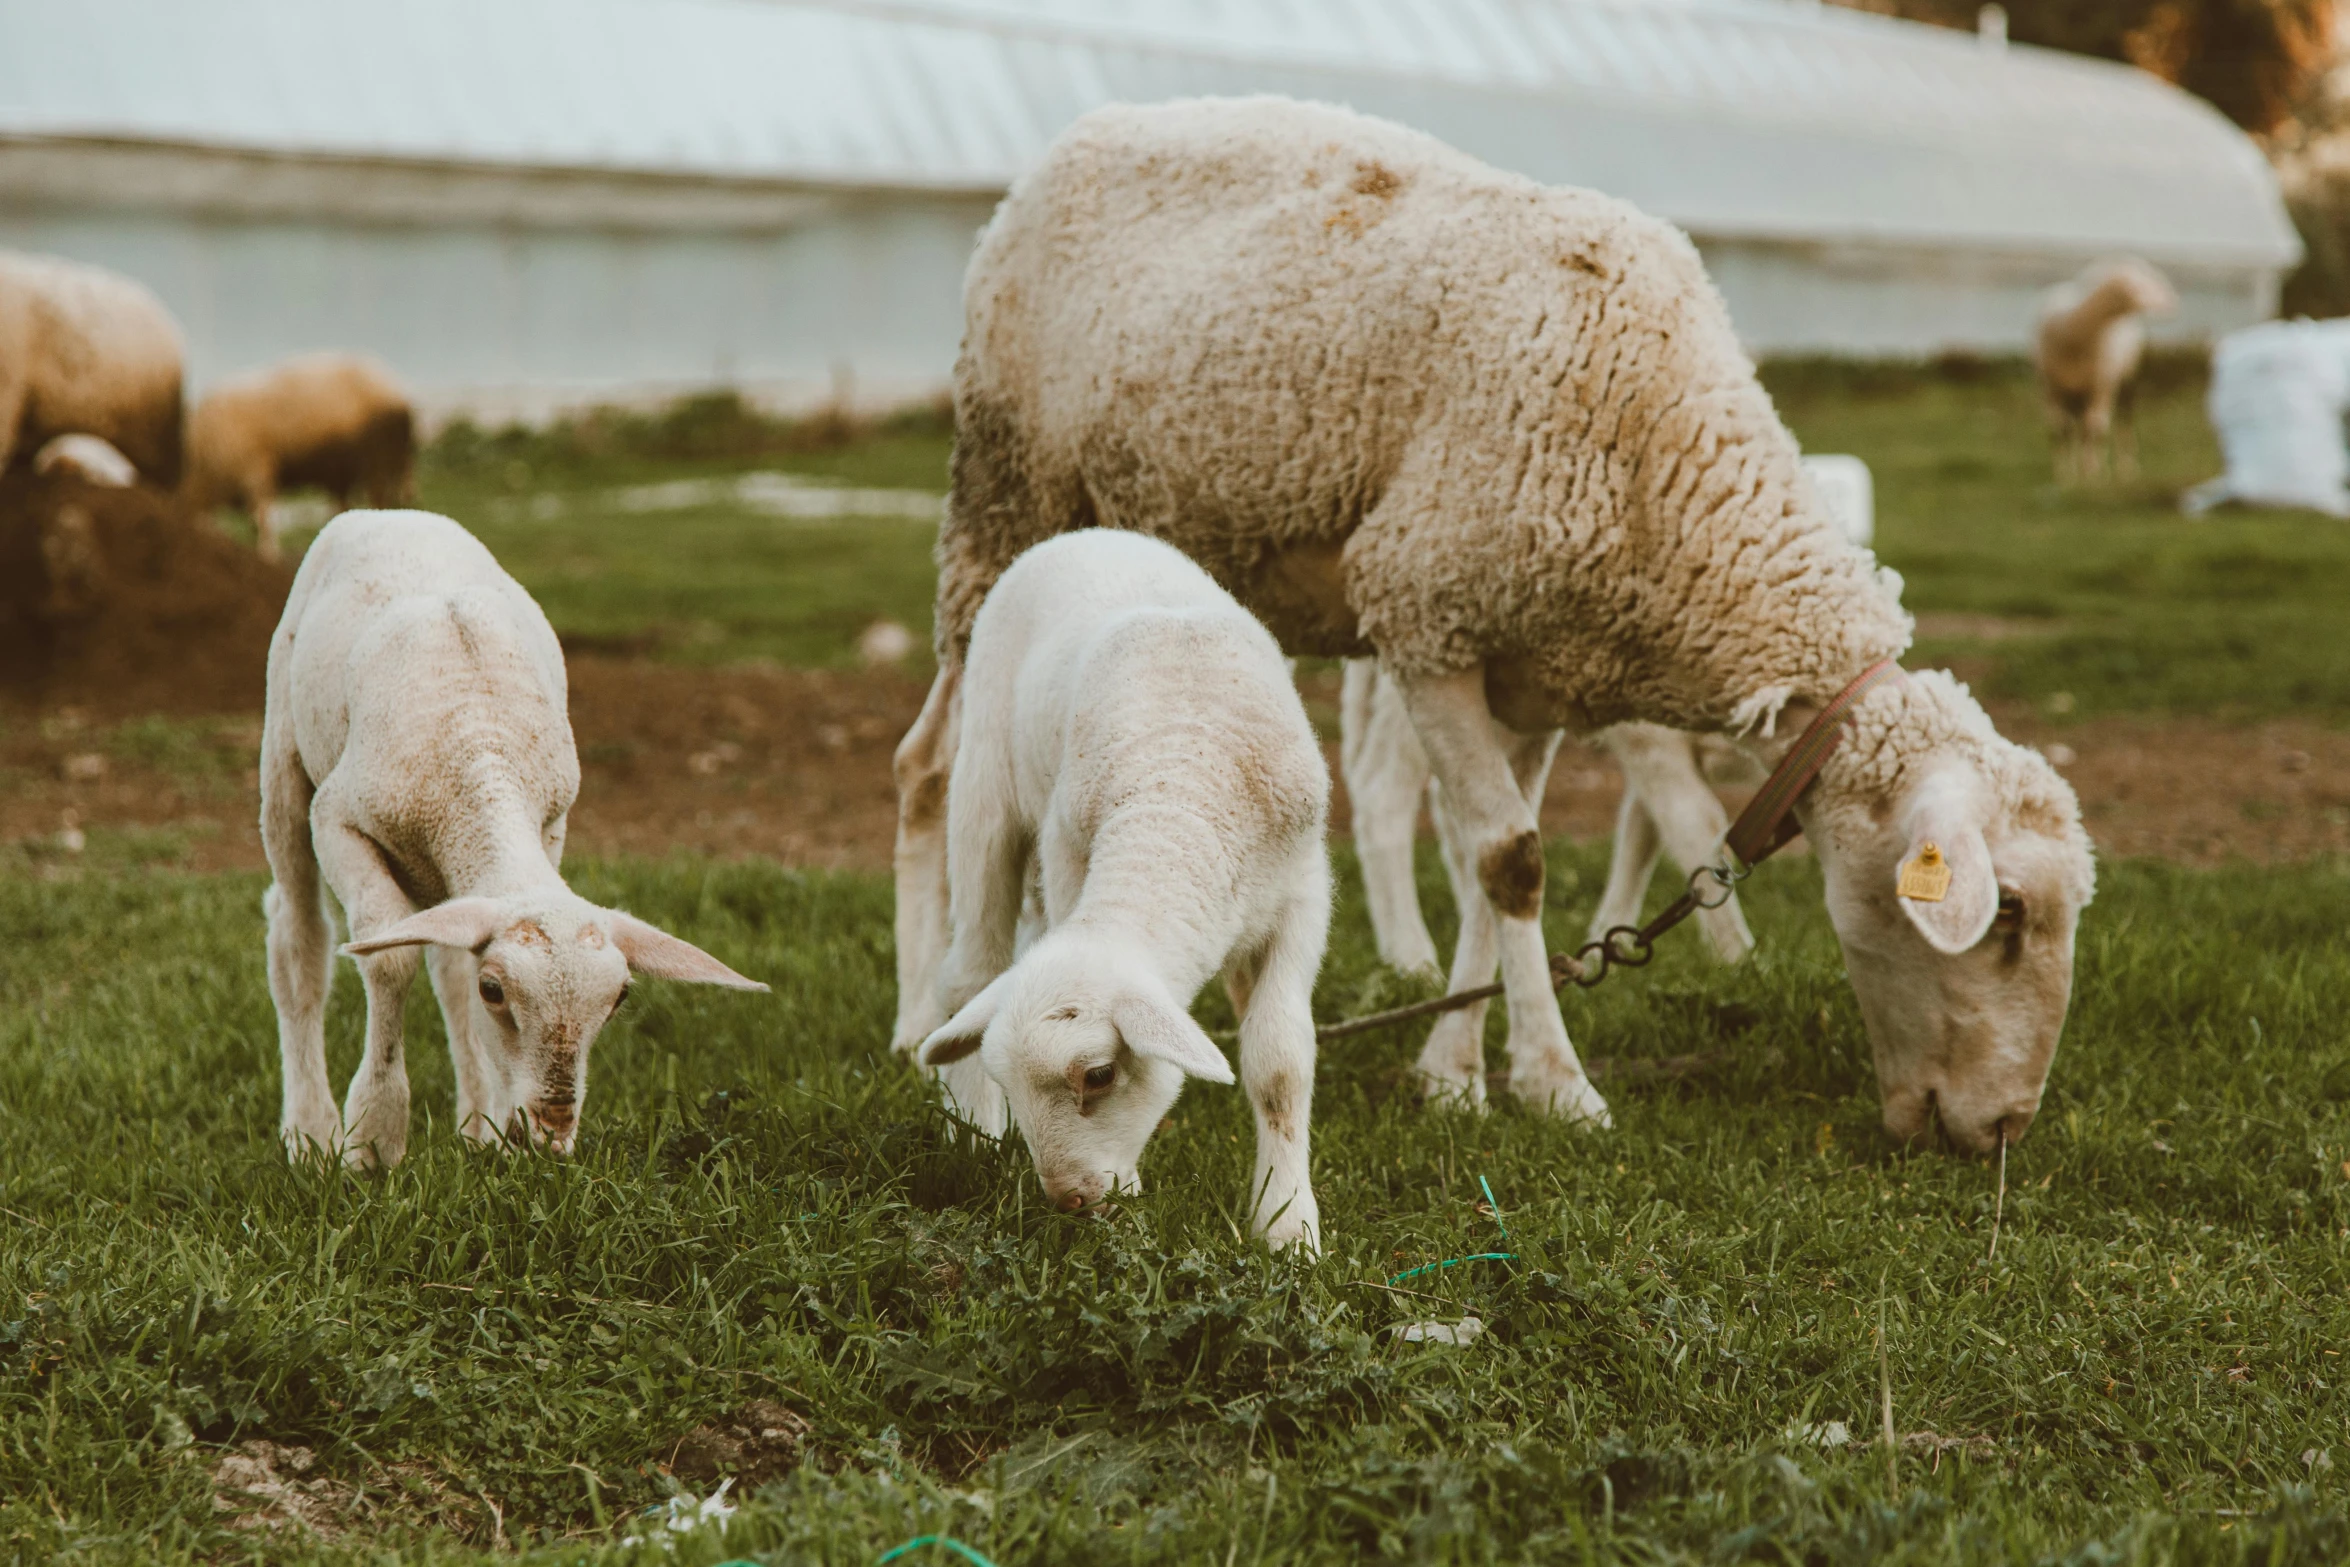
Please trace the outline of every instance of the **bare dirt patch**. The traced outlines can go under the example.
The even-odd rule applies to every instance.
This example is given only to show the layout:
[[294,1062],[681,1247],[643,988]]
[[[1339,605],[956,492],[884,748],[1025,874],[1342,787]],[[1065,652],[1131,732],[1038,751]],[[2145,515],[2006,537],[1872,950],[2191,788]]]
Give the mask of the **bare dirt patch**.
[[416,1532],[438,1530],[484,1546],[504,1544],[503,1519],[494,1503],[459,1493],[445,1478],[423,1464],[380,1465],[366,1481],[355,1481],[322,1471],[311,1448],[250,1439],[218,1459],[211,1472],[214,1513],[232,1528],[263,1533],[295,1532],[330,1543],[355,1530],[372,1535],[390,1527]]
[[[571,660],[573,719],[585,775],[570,840],[576,852],[767,857],[798,865],[872,870],[887,867],[896,825],[890,753],[921,706],[923,683],[902,671],[808,671],[755,667],[702,670],[580,653]],[[44,874],[148,864],[198,870],[260,866],[254,755],[259,733],[257,677],[243,710],[225,715],[112,719],[93,706],[0,706],[0,844]],[[1998,714],[2004,732],[2048,749],[2079,791],[2099,851],[2110,857],[2150,856],[2204,865],[2235,859],[2275,863],[2350,852],[2350,733],[2295,719],[2236,726],[2196,720],[2102,719],[2058,725],[2020,708]],[[1558,755],[1543,813],[1545,830],[1582,842],[1612,833],[1622,784],[1606,754],[1570,743]],[[1310,678],[1307,698],[1326,727],[1335,717],[1335,681]],[[1334,823],[1348,827],[1342,788]]]

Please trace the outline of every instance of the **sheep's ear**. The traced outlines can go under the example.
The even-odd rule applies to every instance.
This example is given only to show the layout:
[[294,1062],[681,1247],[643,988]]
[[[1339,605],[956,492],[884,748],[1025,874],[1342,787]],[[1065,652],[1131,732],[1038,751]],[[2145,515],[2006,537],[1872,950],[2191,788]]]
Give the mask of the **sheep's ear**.
[[924,1067],[936,1068],[964,1059],[980,1048],[986,1030],[1001,1010],[1010,975],[1007,971],[991,982],[961,1008],[951,1019],[928,1036],[916,1049],[918,1059]]
[[509,916],[502,901],[478,896],[450,900],[408,916],[389,927],[343,945],[339,951],[348,956],[365,956],[402,946],[435,945],[477,952],[487,944]]
[[653,978],[717,985],[736,990],[768,992],[768,985],[745,977],[697,947],[631,915],[609,910],[607,916],[615,945],[627,960],[631,971]]
[[1192,1018],[1163,995],[1135,991],[1119,999],[1112,1008],[1112,1021],[1129,1049],[1138,1055],[1157,1058],[1175,1065],[1187,1075],[1220,1084],[1234,1083],[1234,1073],[1221,1051]]
[[1907,845],[1896,871],[1896,903],[1932,947],[1945,954],[1963,953],[1982,939],[1996,915],[1999,893],[1995,870],[1981,828],[1981,809],[1967,789],[1929,783],[1911,812]]

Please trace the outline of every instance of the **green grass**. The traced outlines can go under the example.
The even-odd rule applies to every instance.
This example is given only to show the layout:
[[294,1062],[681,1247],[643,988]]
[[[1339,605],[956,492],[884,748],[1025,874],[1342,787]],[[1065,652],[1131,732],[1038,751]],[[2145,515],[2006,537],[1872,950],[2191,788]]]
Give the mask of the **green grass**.
[[[2350,638],[2339,634],[2340,606],[2350,602],[2350,527],[2306,514],[2236,511],[2197,521],[2178,515],[2174,495],[2220,468],[2192,368],[2159,365],[2140,404],[2144,476],[2132,485],[2060,489],[2052,480],[2039,397],[2022,367],[1998,363],[1962,373],[1790,363],[1766,368],[1766,379],[1807,450],[1854,452],[1870,462],[1877,482],[1879,555],[1903,573],[1913,610],[1995,617],[2001,637],[1927,637],[1914,662],[1959,662],[1994,695],[2032,700],[2061,713],[2301,714],[2350,720]],[[921,522],[788,522],[723,503],[653,514],[621,510],[614,498],[625,487],[768,468],[860,486],[944,490],[949,436],[920,421],[843,443],[781,438],[763,456],[658,457],[660,450],[730,450],[709,438],[583,441],[577,433],[464,439],[424,464],[421,500],[473,526],[532,590],[574,645],[623,649],[698,665],[756,658],[816,667],[853,663],[856,634],[881,617],[927,632],[932,530]]]
[[[408,1021],[420,1123],[408,1163],[381,1180],[286,1168],[274,1141],[277,1082],[255,877],[0,880],[0,1545],[8,1559],[471,1558],[490,1528],[557,1561],[655,1559],[610,1543],[667,1491],[657,1468],[691,1427],[761,1398],[811,1421],[808,1461],[675,1561],[862,1562],[919,1533],[949,1530],[1000,1562],[1707,1561],[2327,1561],[2349,1553],[2341,1350],[2350,1343],[2349,877],[2334,865],[2205,873],[2114,865],[2083,932],[2078,998],[2041,1124],[2013,1154],[1997,1261],[1987,1261],[1995,1179],[1988,1165],[1881,1145],[1867,1047],[1806,860],[1772,864],[1751,887],[1761,958],[1729,973],[1704,965],[1694,942],[1568,1006],[1579,1044],[1603,1058],[1727,1051],[1709,1076],[1613,1093],[1619,1128],[1581,1136],[1506,1107],[1481,1120],[1423,1111],[1402,1082],[1416,1035],[1330,1048],[1318,1074],[1314,1160],[1329,1249],[1318,1264],[1271,1258],[1241,1236],[1249,1122],[1236,1091],[1194,1088],[1144,1158],[1149,1190],[1100,1223],[1048,1212],[1022,1153],[964,1143],[884,1045],[890,1002],[887,884],[682,860],[585,864],[579,888],[661,920],[777,985],[772,999],[649,986],[598,1047],[584,1144],[569,1162],[471,1151],[449,1132],[450,1070],[423,987]],[[341,1544],[228,1527],[207,1478],[230,1443],[309,1446],[326,1482],[372,1487],[376,1511]],[[1341,1016],[1389,997],[1350,878],[1317,1010]],[[1553,861],[1554,935],[1576,931],[1603,869],[1595,848]],[[1969,1440],[1886,1467],[1878,1429],[1881,1320],[1897,1428]],[[1470,1347],[1400,1345],[1394,1324],[1473,1313],[1487,1329]],[[1427,1301],[1366,1287],[1418,1264],[1490,1249],[1518,1255],[1415,1278]],[[338,1077],[354,1059],[360,999],[344,975],[331,1017]],[[1854,1440],[1831,1451],[1801,1433],[1832,1421]],[[1475,1210],[1487,1178],[1508,1231]]]
[[2172,371],[2140,399],[2143,476],[2136,484],[2061,488],[2054,483],[2037,391],[2020,367],[1991,366],[1972,379],[1795,364],[1767,373],[1783,414],[1808,450],[1853,452],[1871,463],[1877,491],[1879,556],[1902,572],[1913,611],[1987,615],[2015,623],[2002,640],[1923,639],[1912,661],[1929,665],[1956,657],[1987,667],[1990,693],[2042,702],[2053,713],[2169,712],[2253,717],[2294,711],[2338,722],[2350,718],[2350,638],[2341,634],[2341,608],[2350,602],[2350,527],[2313,514],[2232,510],[2195,520],[2176,512],[2176,493],[2221,471],[2217,447],[2203,413],[2201,379]]
[[420,504],[464,520],[532,591],[569,642],[701,664],[763,659],[803,668],[853,664],[857,635],[877,619],[893,619],[916,631],[925,661],[934,579],[931,524],[898,519],[808,520],[777,518],[724,501],[655,512],[626,510],[618,497],[634,487],[763,470],[787,472],[856,487],[945,491],[948,440],[943,434],[871,437],[837,449],[722,462],[639,459],[565,460],[538,453],[457,467],[427,463],[420,481]]

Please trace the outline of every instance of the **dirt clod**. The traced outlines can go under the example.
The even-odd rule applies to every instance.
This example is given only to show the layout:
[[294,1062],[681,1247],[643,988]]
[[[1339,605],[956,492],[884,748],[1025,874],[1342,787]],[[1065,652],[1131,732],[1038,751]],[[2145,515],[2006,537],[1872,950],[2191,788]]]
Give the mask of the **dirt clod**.
[[758,1399],[729,1415],[696,1428],[680,1441],[669,1463],[670,1472],[678,1479],[704,1485],[732,1477],[736,1494],[745,1494],[768,1482],[789,1474],[797,1465],[811,1425],[803,1416],[779,1402]]

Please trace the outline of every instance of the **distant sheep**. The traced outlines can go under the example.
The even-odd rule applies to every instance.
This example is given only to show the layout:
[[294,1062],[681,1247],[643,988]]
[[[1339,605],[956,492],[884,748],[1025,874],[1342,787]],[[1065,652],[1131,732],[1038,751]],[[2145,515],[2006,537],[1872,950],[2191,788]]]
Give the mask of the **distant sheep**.
[[[952,940],[935,979],[923,974],[897,1043],[948,1074],[949,1092],[983,1131],[1001,1133],[1007,1102],[1051,1201],[1073,1211],[1138,1184],[1138,1157],[1189,1076],[1230,1084],[1232,1068],[1187,1011],[1199,988],[1221,973],[1240,1022],[1240,1070],[1255,1113],[1254,1229],[1273,1245],[1318,1246],[1319,1215],[1307,1165],[1316,1040],[1309,1002],[1326,940],[1330,893],[1324,837],[1329,783],[1319,744],[1273,637],[1182,553],[1138,534],[1088,529],[1038,544],[1002,574],[974,621],[966,666],[960,743],[946,807]],[[1041,899],[1030,942],[1019,948],[1024,900]],[[953,1072],[975,1053],[985,1074]]]
[[205,513],[224,505],[239,506],[252,517],[262,558],[276,560],[281,550],[272,508],[280,494],[312,485],[328,492],[339,512],[357,496],[376,508],[412,501],[416,422],[407,395],[388,369],[372,358],[318,352],[220,383],[200,400],[190,425],[188,493],[191,506]]
[[2056,427],[2055,470],[2058,481],[2094,479],[2101,467],[2124,478],[2135,477],[2136,459],[2132,398],[2145,340],[2144,316],[2175,311],[2178,297],[2163,275],[2141,260],[2123,259],[2094,265],[2073,280],[2047,291],[2035,336],[2035,361],[2044,395]]
[[[303,560],[270,649],[260,767],[263,847],[275,881],[266,896],[268,969],[284,1064],[282,1137],[290,1157],[336,1153],[354,1167],[392,1166],[404,1155],[410,1098],[401,1042],[404,1001],[423,953],[444,1017],[455,1072],[457,1125],[468,1138],[534,1142],[568,1153],[576,1136],[591,1044],[627,994],[631,973],[753,990],[767,988],[635,916],[589,903],[567,888],[558,868],[580,773],[567,713],[567,676],[555,635],[537,606],[471,535],[449,519],[421,512],[351,512],[327,524]],[[343,909],[368,999],[364,1053],[338,1118],[326,1074],[324,1016],[333,956],[326,895]]]
[[29,458],[57,437],[78,433],[98,438],[118,450],[139,474],[167,488],[180,482],[182,452],[184,342],[178,326],[158,299],[142,285],[101,268],[49,257],[0,250],[0,473],[21,454]]
[[[1508,176],[1411,131],[1336,109],[1258,98],[1105,108],[1079,119],[1009,194],[983,235],[967,279],[952,493],[939,541],[939,680],[898,754],[901,1009],[945,934],[932,890],[944,875],[943,801],[956,760],[962,662],[981,599],[1013,559],[1044,536],[1099,523],[1148,532],[1180,547],[1264,620],[1293,655],[1376,656],[1397,684],[1443,793],[1451,861],[1475,878],[1450,981],[1459,989],[1504,976],[1514,1091],[1538,1111],[1603,1125],[1609,1115],[1567,1037],[1541,933],[1545,861],[1534,811],[1560,731],[1636,721],[1737,734],[1766,763],[1838,692],[1906,645],[1910,627],[1893,594],[1826,517],[1688,239],[1614,199]],[[2036,1113],[2069,998],[2073,931],[2094,876],[2073,793],[2041,758],[2000,738],[1960,685],[1927,673],[1874,686],[1801,807],[1879,1062],[1888,1128],[1913,1137],[1936,1125],[1968,1149],[2019,1136]],[[1441,1020],[1419,1062],[1432,1095],[1482,1104],[1481,1007]],[[1937,898],[1896,896],[1904,866],[1930,861],[1950,873]]]

